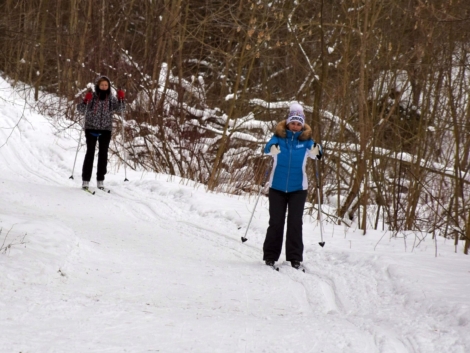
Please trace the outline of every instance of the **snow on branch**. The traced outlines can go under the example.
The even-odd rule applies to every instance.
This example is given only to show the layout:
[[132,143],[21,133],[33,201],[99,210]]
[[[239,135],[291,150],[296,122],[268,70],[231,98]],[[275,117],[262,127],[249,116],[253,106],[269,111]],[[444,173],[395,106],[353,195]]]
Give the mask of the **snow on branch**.
[[[249,104],[255,105],[269,109],[288,109],[291,102],[290,101],[268,102],[261,99],[251,99]],[[325,118],[336,124],[343,127],[350,132],[355,134],[356,132],[352,125],[346,122],[338,116],[331,113],[331,112],[324,110],[320,110],[320,114]],[[313,107],[306,105],[302,104],[304,108],[304,111],[311,113],[313,112]]]

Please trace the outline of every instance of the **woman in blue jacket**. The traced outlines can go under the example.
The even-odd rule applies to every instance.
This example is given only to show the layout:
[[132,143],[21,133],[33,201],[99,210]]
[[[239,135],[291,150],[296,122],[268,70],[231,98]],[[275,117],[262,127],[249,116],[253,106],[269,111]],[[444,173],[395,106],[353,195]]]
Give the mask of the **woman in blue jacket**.
[[312,130],[309,125],[305,124],[305,116],[301,105],[295,102],[290,105],[288,117],[277,125],[274,134],[265,147],[264,153],[272,155],[273,159],[273,165],[269,182],[269,210],[270,216],[269,225],[263,247],[263,259],[267,265],[272,266],[279,258],[281,254],[286,213],[287,211],[286,254],[286,260],[291,262],[292,267],[299,268],[303,258],[302,221],[308,186],[306,170],[307,157],[314,159],[320,159],[322,155],[322,147],[312,140]]

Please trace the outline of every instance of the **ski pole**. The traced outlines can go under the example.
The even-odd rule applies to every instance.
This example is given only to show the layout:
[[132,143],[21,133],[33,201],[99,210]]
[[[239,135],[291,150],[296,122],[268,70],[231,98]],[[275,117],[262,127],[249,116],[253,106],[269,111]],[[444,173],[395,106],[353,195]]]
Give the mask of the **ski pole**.
[[[76,153],[73,166],[71,176],[70,175],[69,179],[75,180],[74,179],[73,175],[76,163],[78,153],[81,141],[82,134],[84,129],[83,125],[81,129],[77,146]],[[85,112],[84,119],[86,119],[86,115],[88,110],[89,102],[87,102]],[[88,88],[88,92],[91,92],[90,88],[89,90]]]
[[126,155],[125,144],[124,125],[124,120],[125,116],[124,114],[124,110],[121,110],[121,117],[122,133],[122,137],[123,155],[124,165],[125,177],[124,181],[128,181],[127,177],[126,162]]
[[242,242],[246,242],[248,239],[246,238],[250,225],[256,209],[257,204],[259,200],[261,192],[265,185],[266,185],[269,174],[269,172],[271,168],[270,167],[266,170],[265,174],[264,179],[259,190],[255,204],[252,211],[251,216],[248,223],[247,228],[245,232],[245,236],[243,237],[241,237]]
[[321,242],[319,242],[320,247],[324,247],[325,243],[323,240],[322,221],[322,217],[321,212],[322,214],[321,208],[320,189],[319,174],[318,159],[315,159],[316,169],[317,190],[318,206],[319,217],[320,225]]

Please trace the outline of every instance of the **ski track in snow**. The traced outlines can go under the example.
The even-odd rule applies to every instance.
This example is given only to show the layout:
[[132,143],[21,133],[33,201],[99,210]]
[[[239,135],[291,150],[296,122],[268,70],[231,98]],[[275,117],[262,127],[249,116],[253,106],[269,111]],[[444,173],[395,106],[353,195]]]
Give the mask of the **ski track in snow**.
[[[470,319],[467,307],[462,310],[458,325],[445,316],[446,307],[429,308],[407,280],[400,281],[405,266],[384,252],[364,254],[333,246],[332,234],[325,234],[326,246],[319,249],[317,240],[305,235],[305,273],[291,268],[289,263],[281,259],[279,273],[264,265],[261,251],[267,219],[266,203],[260,203],[246,243],[241,242],[242,230],[238,230],[239,224],[245,225],[255,200],[207,193],[201,188],[165,181],[162,177],[151,180],[139,180],[139,173],[131,173],[130,182],[121,182],[122,177],[110,174],[107,181],[111,194],[99,193],[90,196],[79,189],[80,181],[68,180],[77,140],[53,135],[44,119],[33,115],[20,123],[18,132],[13,133],[6,147],[0,149],[0,225],[3,237],[11,229],[10,239],[19,242],[24,233],[27,243],[13,246],[0,257],[0,266],[5,269],[0,276],[0,352],[254,352],[394,353],[429,352],[464,353],[470,340],[462,334]],[[80,150],[74,175],[78,180],[84,151]],[[2,126],[13,128],[16,117],[2,120]],[[11,131],[0,128],[0,143],[4,142]],[[305,221],[305,234],[313,233],[314,225]],[[36,134],[45,134],[46,138],[36,139]]]

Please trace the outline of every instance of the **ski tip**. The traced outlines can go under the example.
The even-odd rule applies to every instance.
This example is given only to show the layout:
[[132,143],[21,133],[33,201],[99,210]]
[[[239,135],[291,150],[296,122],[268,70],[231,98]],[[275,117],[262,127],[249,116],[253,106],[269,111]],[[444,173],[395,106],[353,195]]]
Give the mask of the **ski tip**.
[[322,248],[323,246],[324,248],[325,242],[319,242],[319,244]]
[[86,192],[92,194],[90,195],[94,195],[95,193],[95,191],[91,191],[88,187],[82,187],[82,190]]
[[243,243],[247,241],[248,239],[244,237],[241,237],[241,240]]

